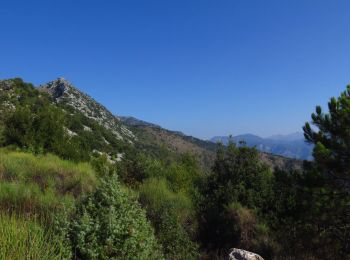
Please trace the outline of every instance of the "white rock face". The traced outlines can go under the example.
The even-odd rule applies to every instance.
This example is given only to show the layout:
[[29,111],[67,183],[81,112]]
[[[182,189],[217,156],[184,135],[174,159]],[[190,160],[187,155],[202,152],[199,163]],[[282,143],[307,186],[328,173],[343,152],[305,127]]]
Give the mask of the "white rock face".
[[254,253],[240,249],[238,249],[234,248],[230,254],[228,259],[231,260],[264,260],[262,257]]
[[82,113],[87,117],[97,121],[100,125],[113,132],[116,137],[121,140],[126,140],[129,142],[133,142],[135,138],[134,134],[125,126],[121,123],[119,119],[114,116],[109,110],[94,100],[94,99],[78,90],[70,83],[63,78],[57,78],[59,79],[50,82],[44,85],[39,87],[40,90],[49,93],[53,97],[56,102],[62,102],[74,108]]

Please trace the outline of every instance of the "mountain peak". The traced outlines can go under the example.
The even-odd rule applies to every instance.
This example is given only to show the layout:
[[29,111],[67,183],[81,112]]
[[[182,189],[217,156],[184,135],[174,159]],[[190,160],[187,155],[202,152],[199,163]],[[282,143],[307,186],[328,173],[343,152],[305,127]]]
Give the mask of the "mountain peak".
[[61,77],[54,80],[43,85],[39,86],[39,90],[48,93],[53,97],[54,101],[58,103],[62,103],[71,107],[80,112],[87,117],[94,120],[99,124],[109,130],[111,130],[118,139],[123,139],[125,138],[131,142],[135,139],[135,137],[132,132],[123,125],[121,123],[108,109],[99,103],[91,97],[73,86],[70,82],[65,79]]
[[70,89],[75,89],[71,83],[64,78],[62,77],[60,77],[55,80],[49,82],[43,85],[39,86],[39,89],[50,94],[56,101],[56,99],[60,99],[62,98],[64,94],[68,93]]

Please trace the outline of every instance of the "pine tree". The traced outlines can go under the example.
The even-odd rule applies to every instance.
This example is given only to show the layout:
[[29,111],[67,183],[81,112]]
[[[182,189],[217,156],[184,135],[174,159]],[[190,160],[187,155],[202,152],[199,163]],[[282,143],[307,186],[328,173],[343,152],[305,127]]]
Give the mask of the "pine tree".
[[316,112],[312,114],[312,123],[316,128],[311,127],[310,123],[306,123],[303,129],[306,140],[315,145],[313,153],[315,159],[311,166],[311,170],[306,170],[304,175],[306,179],[313,175],[313,181],[311,185],[305,185],[313,188],[308,190],[311,191],[313,199],[308,201],[310,208],[308,215],[310,221],[304,221],[311,223],[309,226],[314,226],[318,233],[317,239],[320,241],[320,246],[327,245],[328,250],[332,255],[336,254],[347,259],[350,255],[350,84],[345,91],[337,98],[331,98],[328,104],[329,113],[324,113],[319,105],[316,108]]
[[350,84],[345,91],[337,99],[333,97],[328,104],[329,112],[324,114],[320,106],[316,106],[316,113],[312,113],[312,124],[316,126],[317,130],[311,127],[310,123],[306,123],[303,129],[306,140],[315,145],[313,153],[317,166],[327,178],[331,179],[336,186],[349,192],[350,182]]

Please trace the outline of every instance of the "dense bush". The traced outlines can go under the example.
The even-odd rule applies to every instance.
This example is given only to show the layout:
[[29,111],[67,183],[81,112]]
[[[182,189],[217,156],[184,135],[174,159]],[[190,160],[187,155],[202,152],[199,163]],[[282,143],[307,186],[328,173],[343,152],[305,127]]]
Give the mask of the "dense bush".
[[[207,178],[202,190],[203,198],[200,204],[200,233],[203,244],[206,250],[211,250],[221,252],[226,255],[228,249],[234,246],[238,247],[242,244],[247,244],[247,237],[241,232],[253,232],[258,221],[255,216],[257,213],[260,217],[266,211],[273,197],[272,188],[273,180],[273,176],[267,167],[260,162],[257,151],[252,148],[243,147],[237,148],[232,142],[227,149],[219,148],[213,171]],[[240,215],[244,214],[252,220],[242,224]],[[235,208],[231,205],[241,205],[244,206]]]
[[81,259],[161,259],[162,255],[155,238],[151,227],[144,212],[136,201],[130,198],[130,194],[119,184],[115,177],[104,180],[96,191],[82,201],[78,206],[73,220],[71,232],[71,238],[75,257]]
[[85,149],[84,145],[78,139],[68,135],[66,119],[65,114],[59,109],[51,105],[44,105],[46,106],[35,107],[31,106],[19,107],[9,116],[5,119],[4,140],[5,138],[4,145],[15,145],[35,153],[52,152],[64,158],[77,161],[85,161],[89,159],[89,150]]
[[142,204],[147,210],[147,216],[151,221],[155,228],[157,237],[162,245],[166,258],[171,259],[194,259],[197,254],[197,248],[196,244],[192,242],[189,235],[195,233],[196,226],[195,219],[195,212],[190,198],[182,192],[176,193],[169,189],[168,183],[163,179],[150,178],[140,188],[140,199]]

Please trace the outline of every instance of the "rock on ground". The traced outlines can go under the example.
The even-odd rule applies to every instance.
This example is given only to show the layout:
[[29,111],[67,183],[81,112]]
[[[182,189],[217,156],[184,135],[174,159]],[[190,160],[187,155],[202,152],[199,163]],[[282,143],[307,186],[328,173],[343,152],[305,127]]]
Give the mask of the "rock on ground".
[[240,249],[238,249],[234,248],[229,255],[229,260],[264,260],[262,257],[254,253]]

